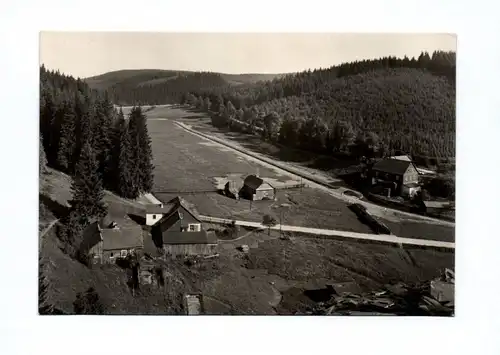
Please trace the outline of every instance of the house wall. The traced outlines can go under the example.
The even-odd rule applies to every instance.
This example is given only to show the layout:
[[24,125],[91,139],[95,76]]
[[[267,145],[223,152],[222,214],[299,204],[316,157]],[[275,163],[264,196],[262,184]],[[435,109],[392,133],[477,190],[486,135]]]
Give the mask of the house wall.
[[217,244],[165,244],[163,248],[166,255],[175,256],[201,255],[208,255],[215,254],[217,249]]
[[263,184],[256,190],[255,195],[255,199],[260,200],[261,200],[264,198],[274,199],[274,190],[269,184],[265,183],[266,184]]
[[127,252],[127,255],[135,253],[140,253],[142,249],[143,248],[130,248],[126,249],[110,250],[103,251],[102,255],[102,263],[114,263],[120,256],[121,258],[121,251],[124,250]]
[[163,214],[146,214],[146,225],[150,226],[154,224],[160,220],[163,216]]
[[[176,222],[167,230],[171,231],[175,231],[176,232],[181,231],[181,226],[187,228],[189,224],[199,224],[200,226],[200,231],[201,229],[201,222],[199,221],[195,218],[187,211],[183,208],[181,207],[177,210],[183,215],[183,219]],[[166,231],[165,230],[161,225],[160,227],[162,232]]]
[[377,171],[373,172],[372,184],[375,184],[381,182],[392,182],[396,183],[396,184],[395,188],[391,187],[391,195],[397,194],[395,195],[398,195],[402,193],[401,188],[403,180],[403,176],[401,175],[394,174]]
[[419,176],[418,172],[413,165],[414,164],[410,164],[403,176],[403,181],[405,184],[412,183],[418,183],[418,176]]

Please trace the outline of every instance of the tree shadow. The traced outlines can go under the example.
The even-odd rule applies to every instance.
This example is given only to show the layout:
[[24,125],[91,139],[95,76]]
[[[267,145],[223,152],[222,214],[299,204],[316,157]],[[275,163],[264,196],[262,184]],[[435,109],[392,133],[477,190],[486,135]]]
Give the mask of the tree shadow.
[[39,201],[43,203],[54,215],[56,218],[61,219],[65,217],[69,214],[70,210],[70,208],[59,203],[44,195],[40,193],[39,194]]

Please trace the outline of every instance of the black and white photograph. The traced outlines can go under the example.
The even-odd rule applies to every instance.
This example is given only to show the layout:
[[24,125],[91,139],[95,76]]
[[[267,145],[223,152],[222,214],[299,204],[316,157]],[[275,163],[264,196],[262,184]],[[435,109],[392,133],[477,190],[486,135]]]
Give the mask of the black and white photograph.
[[412,316],[455,317],[455,228],[457,35],[443,33],[259,33],[87,32],[42,31],[39,35],[39,127],[38,315],[179,315]]

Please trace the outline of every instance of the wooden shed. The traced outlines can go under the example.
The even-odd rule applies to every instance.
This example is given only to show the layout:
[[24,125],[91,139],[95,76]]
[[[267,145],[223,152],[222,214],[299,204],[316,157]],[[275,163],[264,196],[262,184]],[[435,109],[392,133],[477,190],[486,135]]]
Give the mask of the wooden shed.
[[244,179],[243,186],[240,192],[241,196],[247,199],[252,200],[275,199],[275,190],[269,183],[265,181],[261,178],[255,175],[249,175]]

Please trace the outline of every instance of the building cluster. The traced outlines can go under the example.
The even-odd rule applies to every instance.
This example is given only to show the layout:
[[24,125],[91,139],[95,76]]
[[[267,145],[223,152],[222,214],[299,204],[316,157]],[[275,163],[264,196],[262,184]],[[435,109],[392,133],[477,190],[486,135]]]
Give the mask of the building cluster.
[[145,247],[149,250],[161,250],[164,255],[178,256],[201,255],[210,255],[216,252],[217,239],[214,233],[204,230],[199,214],[194,207],[181,197],[177,197],[164,204],[154,204],[146,206],[145,223],[149,228],[144,228],[127,215],[112,219],[109,215],[93,222],[83,231],[83,240],[80,246],[80,252],[85,254],[93,264],[114,263],[117,259],[132,256],[140,256],[144,251]]

